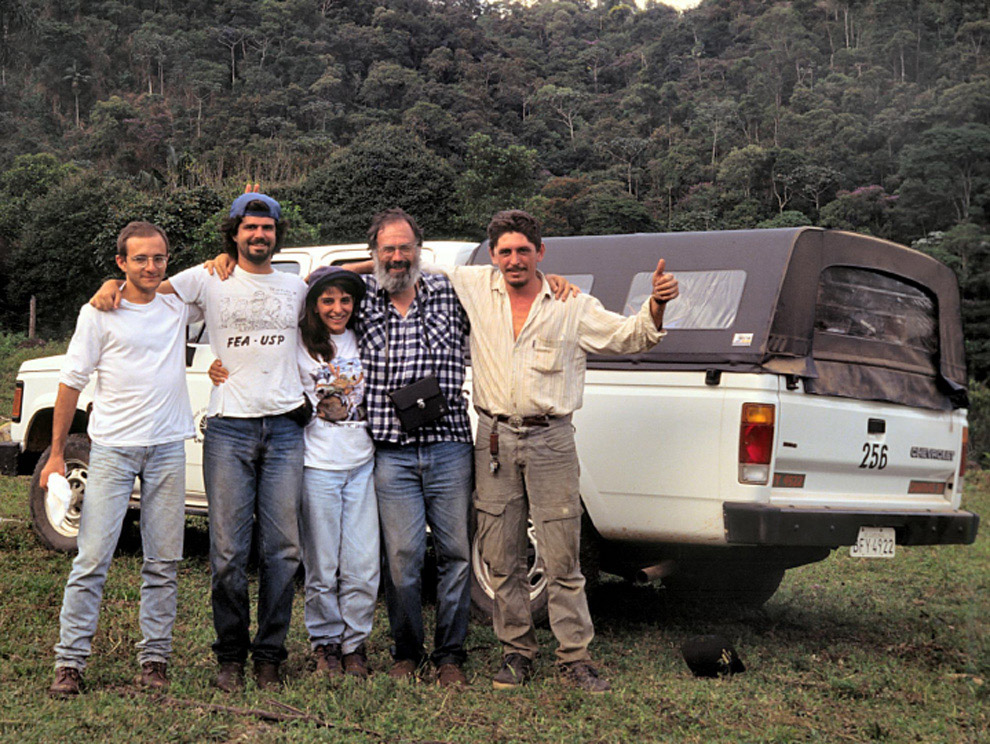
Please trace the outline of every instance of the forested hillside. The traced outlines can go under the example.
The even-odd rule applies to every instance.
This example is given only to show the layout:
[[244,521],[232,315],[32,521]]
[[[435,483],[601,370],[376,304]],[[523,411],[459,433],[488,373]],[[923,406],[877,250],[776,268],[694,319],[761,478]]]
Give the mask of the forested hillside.
[[793,0],[709,0],[683,15],[659,3],[640,8],[626,2],[480,2],[473,0],[0,0],[0,259],[6,262],[4,325],[24,328],[28,294],[38,294],[41,328],[62,331],[99,277],[110,274],[112,237],[124,222],[138,216],[159,220],[172,235],[178,268],[216,249],[213,233],[221,206],[250,179],[291,204],[297,242],[360,240],[372,210],[398,203],[419,217],[431,237],[479,237],[493,209],[521,205],[541,215],[550,234],[719,229],[812,224],[869,232],[927,250],[956,268],[964,291],[970,370],[980,380],[990,372],[990,235],[990,4],[984,0]]

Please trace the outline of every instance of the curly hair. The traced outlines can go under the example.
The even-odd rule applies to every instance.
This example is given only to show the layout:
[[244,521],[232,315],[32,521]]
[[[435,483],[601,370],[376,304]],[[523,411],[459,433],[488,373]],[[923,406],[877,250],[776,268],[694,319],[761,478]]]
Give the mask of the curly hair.
[[[221,222],[219,228],[223,243],[223,251],[237,261],[238,255],[235,236],[244,217],[225,217]],[[282,219],[276,221],[276,240],[274,252],[278,252],[283,245],[286,232],[289,226],[288,220]],[[263,201],[252,201],[247,206],[247,211],[267,213],[269,208]]]
[[499,238],[504,234],[511,232],[517,232],[522,234],[538,249],[542,242],[542,225],[537,218],[522,210],[505,210],[497,213],[493,216],[487,228],[487,234],[489,241],[489,248],[494,249]]

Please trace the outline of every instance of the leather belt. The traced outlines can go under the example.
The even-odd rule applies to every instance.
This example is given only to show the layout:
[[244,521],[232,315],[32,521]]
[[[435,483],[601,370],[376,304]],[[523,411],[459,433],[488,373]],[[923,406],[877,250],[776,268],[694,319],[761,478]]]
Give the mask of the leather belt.
[[494,415],[480,408],[475,408],[478,412],[498,422],[507,423],[513,428],[528,427],[548,427],[558,417],[547,415],[525,417],[517,415]]

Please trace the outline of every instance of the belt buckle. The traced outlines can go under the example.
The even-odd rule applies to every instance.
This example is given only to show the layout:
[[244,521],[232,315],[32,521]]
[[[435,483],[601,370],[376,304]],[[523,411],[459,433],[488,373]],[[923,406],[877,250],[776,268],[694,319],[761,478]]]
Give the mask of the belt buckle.
[[515,414],[508,417],[508,424],[511,426],[509,427],[518,428],[522,427],[523,423],[523,417]]

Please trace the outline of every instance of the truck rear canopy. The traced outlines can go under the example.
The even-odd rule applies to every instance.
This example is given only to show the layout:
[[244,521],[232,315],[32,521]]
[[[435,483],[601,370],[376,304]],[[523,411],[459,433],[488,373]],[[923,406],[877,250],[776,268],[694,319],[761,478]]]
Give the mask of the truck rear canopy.
[[[663,369],[769,372],[803,379],[806,393],[881,401],[940,410],[966,406],[966,378],[958,288],[954,273],[935,259],[895,243],[858,234],[807,227],[786,229],[547,238],[542,271],[566,276],[616,312],[634,313],[650,291],[650,276],[662,256],[681,284],[681,297],[669,306],[665,319],[668,337],[651,351],[632,357],[589,357],[589,367],[641,366]],[[486,242],[474,252],[472,263],[490,262]]]

